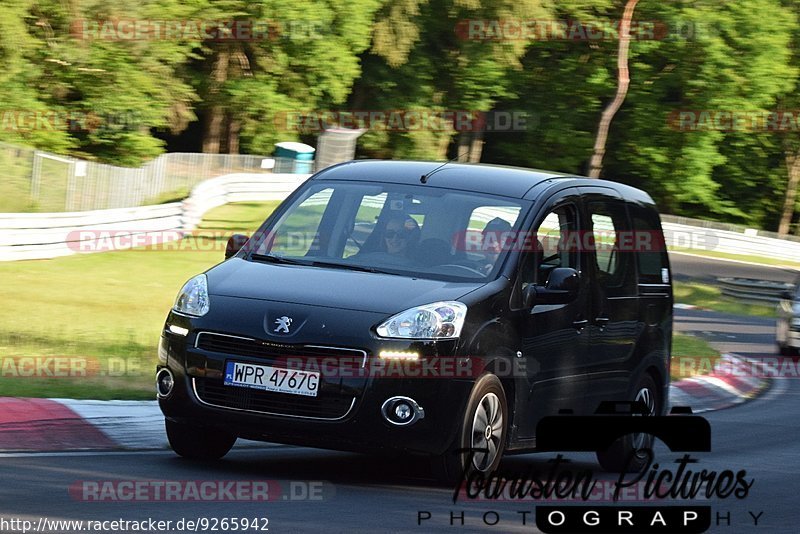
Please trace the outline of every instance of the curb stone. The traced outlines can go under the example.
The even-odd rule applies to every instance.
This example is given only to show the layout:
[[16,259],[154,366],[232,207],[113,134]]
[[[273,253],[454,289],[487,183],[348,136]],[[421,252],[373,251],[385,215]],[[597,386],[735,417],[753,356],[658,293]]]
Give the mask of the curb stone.
[[[163,417],[156,401],[45,399],[0,398],[0,451],[75,451],[98,450],[163,450],[169,448],[164,428]],[[692,377],[670,384],[670,406],[690,406],[695,414],[732,407],[756,397],[768,388],[769,380],[736,372],[736,370],[757,368],[758,363],[732,354],[724,354],[711,373]],[[238,440],[236,447],[257,447],[282,446],[244,440]]]

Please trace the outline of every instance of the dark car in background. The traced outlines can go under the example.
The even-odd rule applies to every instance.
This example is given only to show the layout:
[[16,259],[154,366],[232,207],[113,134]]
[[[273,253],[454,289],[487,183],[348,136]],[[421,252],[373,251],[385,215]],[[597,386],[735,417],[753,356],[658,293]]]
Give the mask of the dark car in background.
[[782,292],[777,306],[776,333],[776,342],[778,350],[781,355],[788,356],[796,355],[800,346],[800,285],[798,285],[800,279],[796,279],[791,289]]
[[[537,421],[559,413],[592,414],[602,401],[640,401],[653,416],[667,413],[672,323],[672,284],[659,216],[650,197],[638,189],[612,182],[509,167],[421,162],[357,161],[328,168],[311,177],[275,210],[252,237],[232,236],[226,260],[186,283],[167,318],[160,342],[157,389],[170,443],[181,456],[209,459],[224,456],[238,438],[353,451],[403,451],[431,458],[436,469],[450,478],[466,470],[488,472],[496,468],[503,454],[535,451]],[[619,470],[641,436],[629,435],[597,455],[604,468]]]

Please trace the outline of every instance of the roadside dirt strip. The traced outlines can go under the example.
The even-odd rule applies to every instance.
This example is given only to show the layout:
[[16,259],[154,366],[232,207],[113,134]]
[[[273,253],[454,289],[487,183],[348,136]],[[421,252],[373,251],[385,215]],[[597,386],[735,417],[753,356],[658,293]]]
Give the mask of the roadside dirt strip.
[[[156,401],[108,401],[61,399],[39,399],[0,397],[0,451],[40,451],[133,450],[148,450],[168,448],[162,415]],[[737,405],[757,396],[768,388],[769,381],[756,372],[760,363],[726,353],[711,373],[679,381],[670,385],[671,406],[691,406],[695,413],[721,409]],[[237,447],[265,446],[267,444],[238,440]]]

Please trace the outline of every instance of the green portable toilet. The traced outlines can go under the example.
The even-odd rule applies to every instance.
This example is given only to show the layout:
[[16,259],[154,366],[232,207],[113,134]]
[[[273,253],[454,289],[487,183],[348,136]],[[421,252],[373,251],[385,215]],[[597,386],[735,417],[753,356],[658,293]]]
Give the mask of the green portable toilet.
[[275,166],[273,172],[280,173],[287,173],[308,174],[312,173],[315,148],[303,143],[295,142],[281,142],[275,144],[274,159],[275,157]]

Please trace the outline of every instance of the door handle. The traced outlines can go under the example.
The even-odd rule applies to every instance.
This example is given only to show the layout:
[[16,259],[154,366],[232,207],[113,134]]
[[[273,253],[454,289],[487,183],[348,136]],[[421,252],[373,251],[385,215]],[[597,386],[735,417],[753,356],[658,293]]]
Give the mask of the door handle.
[[607,317],[599,317],[595,318],[595,325],[596,323],[600,329],[605,328],[610,321],[611,320]]
[[573,325],[576,329],[581,330],[587,326],[588,324],[588,320],[584,319],[582,320],[577,320],[573,322]]

